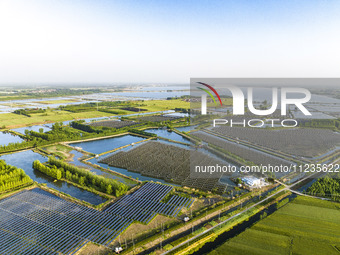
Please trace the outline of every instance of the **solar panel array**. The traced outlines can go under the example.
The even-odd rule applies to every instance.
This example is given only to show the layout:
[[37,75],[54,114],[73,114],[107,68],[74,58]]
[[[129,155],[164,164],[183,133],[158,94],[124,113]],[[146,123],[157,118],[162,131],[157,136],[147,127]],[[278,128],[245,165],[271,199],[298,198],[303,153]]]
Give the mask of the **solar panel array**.
[[84,244],[88,241],[92,241],[99,244],[107,245],[127,227],[133,222],[129,219],[105,213],[66,201],[47,192],[39,189],[33,189],[33,190],[21,192],[0,201],[0,231],[1,239],[0,250],[1,254],[73,254],[76,248]]
[[185,207],[189,208],[192,204],[194,201],[193,197],[192,199],[175,195],[171,197],[167,203],[170,205],[173,205],[178,207],[178,210],[174,212],[174,214],[170,216],[176,217],[183,207]]
[[4,199],[0,200],[0,254],[74,254],[84,245],[89,241],[99,244],[107,246],[134,221],[138,221],[144,223],[149,223],[157,214],[161,214],[169,216],[177,216],[180,211],[184,206],[189,207],[194,200],[174,195],[170,199],[167,203],[159,202],[170,193],[173,187],[165,185],[148,182],[135,192],[124,196],[103,211],[99,211],[67,201],[40,189],[37,188],[20,192]]
[[116,215],[119,215],[126,218],[148,224],[157,214],[162,214],[168,216],[176,216],[183,207],[184,202],[188,203],[190,199],[177,196],[175,196],[181,199],[182,203],[174,204],[160,202],[165,196],[169,194],[173,188],[170,186],[154,183],[148,182],[134,193],[124,196],[116,202],[107,208],[106,208],[105,212]]

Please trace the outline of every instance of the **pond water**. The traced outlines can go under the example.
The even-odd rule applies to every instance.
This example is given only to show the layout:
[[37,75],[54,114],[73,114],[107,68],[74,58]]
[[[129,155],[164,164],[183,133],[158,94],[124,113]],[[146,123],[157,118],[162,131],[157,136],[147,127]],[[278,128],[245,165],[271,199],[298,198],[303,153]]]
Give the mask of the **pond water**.
[[83,200],[92,204],[97,205],[102,203],[106,201],[106,199],[101,197],[97,195],[74,186],[63,181],[58,181],[54,182],[54,178],[49,177],[42,173],[33,169],[32,165],[35,160],[38,160],[42,162],[46,162],[47,158],[38,153],[29,150],[5,155],[1,155],[0,158],[1,159],[5,160],[7,164],[15,166],[24,170],[29,177],[34,181],[41,183],[46,183],[48,188],[52,188],[70,195],[78,199]]
[[8,133],[0,132],[0,146],[3,145],[1,146],[5,145],[5,146],[9,144],[10,143],[16,143],[21,142],[24,140],[18,136],[14,135],[10,133]]
[[[82,153],[75,150],[69,152],[72,154],[74,154],[73,161],[68,162],[74,165],[88,169],[89,171],[94,173],[98,175],[105,176],[103,177],[114,179],[120,182],[124,183],[128,185],[131,185],[131,183],[127,183],[124,179],[120,177],[115,175],[108,172],[102,171],[102,170],[91,167],[91,166],[84,163],[79,160],[82,156],[83,158],[83,153]],[[105,168],[107,168],[106,166]]]
[[122,135],[124,136],[119,136],[110,138],[100,139],[91,141],[72,143],[68,144],[71,146],[77,147],[81,147],[84,151],[90,152],[96,154],[100,154],[129,144],[138,142],[146,139],[141,137],[130,135]]
[[128,92],[121,92],[107,93],[103,93],[99,94],[102,95],[114,97],[124,97],[131,98],[131,101],[133,98],[142,99],[165,99],[171,97],[180,97],[185,95],[189,95],[191,93],[188,91],[182,91],[178,90],[170,91],[158,91],[154,90],[156,91],[148,91]]
[[[143,99],[165,99],[169,97],[179,97],[185,95],[189,95],[189,86],[158,86],[154,87],[144,87],[138,88],[134,91],[119,92],[107,93],[96,93],[87,95],[75,96],[70,96],[50,98],[30,99],[22,99],[7,101],[0,101],[0,111],[5,113],[12,112],[19,109],[26,108],[42,108],[46,109],[47,107],[52,108],[56,108],[60,106],[70,105],[93,102],[100,102],[100,100],[114,98],[119,98],[127,100],[136,100],[136,98]],[[80,100],[75,102],[73,101],[62,103],[54,103],[53,100],[73,100],[75,99]],[[12,107],[11,104],[16,104],[21,105]],[[43,101],[49,101],[47,103]]]
[[190,86],[188,85],[173,85],[169,86],[144,86],[138,90],[145,91],[160,91],[177,90],[189,90],[190,88]]
[[[44,108],[42,109],[51,108],[56,108],[60,106],[79,104],[86,103],[95,102],[97,102],[93,100],[87,101],[89,100],[84,100],[83,101],[81,97],[72,96],[68,97],[57,97],[51,98],[29,99],[22,99],[7,101],[0,101],[0,112],[5,113],[13,112],[14,111],[20,109],[26,108],[30,109],[37,108]],[[53,103],[53,101],[60,100],[73,100],[77,97],[79,101],[73,102],[57,103]],[[48,101],[48,103],[47,103],[43,101]],[[19,106],[14,106],[17,104]],[[13,105],[14,104],[13,108],[11,105]]]
[[37,126],[32,126],[19,128],[13,129],[12,130],[22,134],[26,134],[25,133],[26,128],[27,130],[31,131],[40,132],[38,131],[42,128],[44,133],[51,130],[51,128],[50,128],[45,125],[44,126],[40,125],[35,125]]
[[189,144],[191,142],[188,139],[174,132],[170,131],[166,130],[168,129],[153,128],[151,129],[147,129],[143,131],[151,133],[158,135],[157,136],[161,137],[175,141]]

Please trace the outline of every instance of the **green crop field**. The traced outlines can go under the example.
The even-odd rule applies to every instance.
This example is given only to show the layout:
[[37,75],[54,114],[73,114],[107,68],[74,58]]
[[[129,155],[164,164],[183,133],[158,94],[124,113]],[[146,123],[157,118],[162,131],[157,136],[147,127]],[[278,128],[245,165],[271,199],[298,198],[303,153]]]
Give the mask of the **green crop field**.
[[310,254],[316,254],[318,255],[325,254],[329,255],[334,254],[340,254],[340,204],[338,203],[325,201],[303,197],[299,197],[269,216],[254,225],[239,235],[231,239],[211,252],[210,255],[221,254]]
[[45,113],[32,114],[32,117],[27,117],[23,115],[20,115],[12,113],[0,114],[0,126],[6,126],[6,128],[13,128],[31,125],[36,125],[44,123],[58,122],[62,121],[79,119],[99,117],[108,116],[111,114],[102,112],[95,111],[79,113],[73,113],[65,111],[59,111],[49,110]]
[[[172,100],[144,100],[146,101],[140,103],[141,107],[148,110],[149,111],[160,111],[169,110],[177,108],[185,108],[189,109],[190,107],[190,103],[188,102],[186,102],[180,99],[174,99]],[[139,107],[139,104],[137,100],[136,103],[136,107]]]
[[[93,110],[82,112],[73,113],[68,111],[51,109],[43,113],[34,113],[29,117],[22,115],[11,113],[0,114],[0,127],[13,128],[32,125],[36,125],[45,123],[60,122],[62,121],[101,117],[116,115],[122,115],[136,113],[130,111],[122,110],[118,108],[109,108],[116,113],[105,112]],[[148,111],[160,111],[169,110],[177,108],[189,108],[190,104],[187,102],[177,99],[179,100],[153,100],[141,102],[136,101],[134,105],[138,107],[140,103]]]

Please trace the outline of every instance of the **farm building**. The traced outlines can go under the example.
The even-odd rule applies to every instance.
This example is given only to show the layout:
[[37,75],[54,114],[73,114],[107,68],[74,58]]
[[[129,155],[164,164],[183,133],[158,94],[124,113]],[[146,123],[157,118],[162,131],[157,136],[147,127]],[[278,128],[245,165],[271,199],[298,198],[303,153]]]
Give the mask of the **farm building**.
[[248,177],[244,177],[241,179],[243,183],[244,182],[247,186],[253,187],[254,186],[260,186],[261,184],[261,179],[257,178],[253,176],[246,176]]

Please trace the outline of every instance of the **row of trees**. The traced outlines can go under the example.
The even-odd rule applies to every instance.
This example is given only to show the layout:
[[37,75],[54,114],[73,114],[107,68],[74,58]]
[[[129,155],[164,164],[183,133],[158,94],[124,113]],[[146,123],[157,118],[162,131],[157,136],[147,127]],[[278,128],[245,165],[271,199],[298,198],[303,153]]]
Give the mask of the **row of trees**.
[[[10,152],[19,150],[28,149],[34,147],[46,145],[54,142],[58,142],[70,140],[75,140],[83,138],[82,133],[67,126],[63,126],[63,127],[56,123],[53,126],[51,131],[45,133],[41,132],[42,130],[38,132],[33,131],[25,130],[26,140],[21,142],[14,143],[10,143],[6,145],[0,145],[0,153]],[[59,128],[55,128],[56,125]]]
[[28,184],[33,182],[29,176],[27,176],[23,170],[10,165],[7,165],[5,161],[4,160],[0,160],[0,192],[4,192],[15,188],[23,185]]
[[186,108],[175,108],[176,113],[177,112],[186,113],[190,113],[190,109]]
[[75,113],[80,112],[97,111],[97,109],[100,111],[107,112],[115,114],[120,113],[116,111],[120,108],[117,107],[139,107],[143,105],[138,104],[128,101],[106,101],[104,102],[93,102],[81,104],[73,105],[60,106],[59,109],[62,110],[73,112]]
[[302,127],[321,128],[336,129],[340,129],[340,119],[336,120],[332,119],[315,119],[311,120],[299,120],[299,125]]
[[34,169],[39,171],[49,176],[59,180],[61,179],[63,174],[62,174],[63,169],[59,169],[55,166],[50,166],[50,167],[43,164],[38,160],[35,160],[33,163],[33,167]]
[[38,139],[34,139],[30,141],[26,141],[14,143],[10,143],[7,145],[1,145],[0,148],[0,153],[3,153],[13,151],[21,150],[30,148],[34,147],[38,145],[39,142],[39,144],[41,143],[36,140]]
[[76,129],[84,131],[90,133],[95,133],[100,134],[98,133],[103,133],[103,130],[100,128],[94,127],[90,125],[85,124],[84,121],[75,121],[71,122],[70,126]]
[[36,109],[19,109],[14,111],[13,113],[20,115],[25,115],[23,116],[31,117],[31,114],[36,113],[42,113],[46,112],[46,109],[38,108],[34,108]]
[[98,191],[111,195],[120,196],[124,194],[128,190],[128,186],[113,179],[106,178],[97,175],[89,171],[66,163],[53,157],[49,157],[48,161],[48,165],[44,165],[38,160],[33,162],[33,168],[47,175],[57,179],[65,179],[78,184],[83,187],[92,188]]
[[58,142],[68,140],[74,140],[82,138],[82,134],[78,131],[71,128],[67,126],[63,126],[62,123],[56,123],[52,126],[52,130],[48,132],[44,133],[32,131],[25,130],[25,133],[29,140],[37,139],[39,141],[46,140],[44,141],[54,142]]
[[308,193],[312,195],[319,196],[323,196],[332,197],[332,199],[336,201],[340,201],[340,174],[333,176],[327,175],[327,176],[320,178],[310,186],[307,190]]

